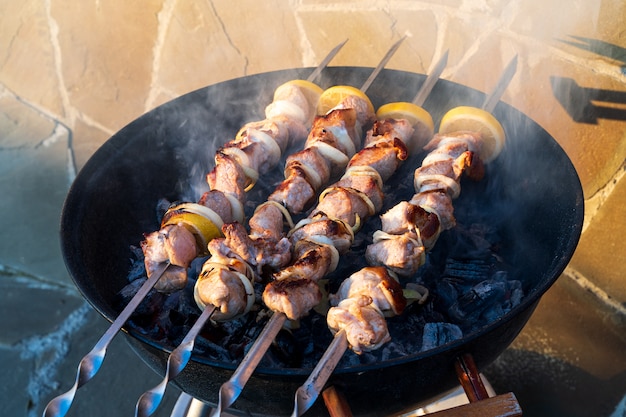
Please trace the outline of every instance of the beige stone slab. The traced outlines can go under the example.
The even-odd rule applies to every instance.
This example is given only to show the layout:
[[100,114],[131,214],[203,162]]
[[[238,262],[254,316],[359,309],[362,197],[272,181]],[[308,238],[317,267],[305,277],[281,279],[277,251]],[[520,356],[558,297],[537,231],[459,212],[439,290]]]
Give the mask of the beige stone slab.
[[0,5],[0,82],[17,95],[41,106],[58,115],[64,115],[62,97],[57,72],[53,46],[51,42],[50,26],[42,2],[35,0],[28,0],[19,2],[3,1]]
[[[350,39],[341,52],[330,65],[343,66],[360,66],[371,67],[376,66],[394,42],[398,40],[403,34],[396,33],[393,29],[393,20],[388,14],[357,10],[347,10],[343,9],[330,12],[313,10],[300,13],[302,20],[302,25],[310,43],[315,45],[326,44],[329,51],[336,39]],[[396,57],[395,55],[389,62],[388,67],[393,68]],[[402,45],[396,55],[402,54],[406,45]],[[331,43],[327,40],[331,33],[335,37]]]
[[163,42],[160,48],[160,58],[157,71],[157,81],[159,86],[178,95],[194,90],[201,87],[245,74],[246,70],[246,59],[237,48],[229,40],[220,19],[211,8],[208,3],[188,2],[178,2],[170,17],[163,16],[168,21]]
[[626,303],[626,276],[623,271],[626,263],[626,216],[626,181],[622,180],[617,183],[614,190],[595,216],[582,236],[571,264],[574,268],[620,303]]
[[218,16],[230,43],[246,58],[246,74],[251,74],[287,68],[303,67],[303,56],[309,52],[306,36],[299,29],[294,7],[282,0],[271,0],[260,2],[253,0],[238,1],[238,7],[233,7],[232,1],[226,0],[213,1],[214,9]]
[[[586,199],[590,197],[612,178],[623,162],[626,155],[626,126],[621,118],[626,117],[626,110],[617,110],[617,114],[611,110],[620,107],[619,103],[598,102],[598,97],[610,95],[616,96],[623,95],[626,91],[626,85],[615,81],[612,77],[600,75],[588,69],[554,56],[544,56],[522,67],[512,99],[513,104],[536,121],[550,133],[564,149],[574,164],[580,177]],[[527,89],[521,88],[524,85],[532,85]],[[580,107],[584,108],[583,113],[578,113]]]
[[13,97],[6,96],[0,98],[0,141],[0,148],[7,152],[12,149],[26,148],[39,146],[43,140],[52,135],[55,127],[54,121],[49,118],[43,116],[36,111]]
[[128,2],[121,0],[101,2],[80,2],[53,0],[51,6],[51,14],[59,28],[58,40],[62,61],[62,74],[71,106],[108,128],[115,130],[119,129],[142,113],[151,83],[153,48],[156,39],[157,17],[161,7],[161,2],[157,0],[145,2]]
[[99,129],[84,123],[80,120],[77,120],[73,131],[72,140],[72,148],[77,172],[81,169],[97,149],[108,140],[110,136],[106,133]]

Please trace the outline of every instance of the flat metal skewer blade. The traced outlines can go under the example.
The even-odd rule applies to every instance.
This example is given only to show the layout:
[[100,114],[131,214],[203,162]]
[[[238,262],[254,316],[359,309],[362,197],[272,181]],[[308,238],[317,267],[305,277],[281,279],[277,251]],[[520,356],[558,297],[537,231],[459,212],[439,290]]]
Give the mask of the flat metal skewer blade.
[[305,413],[315,402],[324,386],[348,347],[347,337],[344,330],[340,330],[335,335],[331,343],[318,363],[303,385],[298,388],[295,395],[294,406],[291,417],[298,417]]
[[342,48],[349,39],[348,38],[342,42],[332,49],[324,59],[320,63],[312,73],[311,73],[307,79],[307,81],[313,82],[321,73],[324,69],[335,56]]
[[360,89],[364,94],[371,85],[380,72],[385,66],[395,53],[407,36],[406,35],[401,38],[394,44],[391,47],[365,82]]
[[490,113],[492,113],[503,94],[516,72],[518,56],[516,55],[509,63],[502,74],[496,86],[492,92],[485,100],[482,106],[482,109]]
[[421,106],[423,105],[446,66],[447,66],[449,51],[446,51],[437,63],[424,82],[411,103]]
[[283,313],[275,313],[267,323],[253,345],[228,381],[221,385],[219,392],[218,406],[211,412],[210,416],[215,417],[220,416],[225,409],[234,403],[241,393],[245,385],[254,371],[285,322],[287,318]]
[[47,404],[43,414],[44,417],[61,417],[66,415],[70,408],[78,389],[91,380],[99,370],[105,358],[106,350],[111,341],[163,274],[170,264],[168,262],[162,264],[154,271],[149,279],[143,284],[135,295],[118,316],[88,354],[83,357],[79,364],[74,385],[66,392],[56,397]]
[[176,349],[172,351],[168,358],[165,375],[161,382],[153,388],[147,391],[141,395],[136,405],[135,412],[135,416],[146,417],[151,415],[155,412],[162,400],[169,381],[177,377],[183,370],[190,360],[197,336],[216,309],[216,306],[207,306],[203,311],[190,330]]

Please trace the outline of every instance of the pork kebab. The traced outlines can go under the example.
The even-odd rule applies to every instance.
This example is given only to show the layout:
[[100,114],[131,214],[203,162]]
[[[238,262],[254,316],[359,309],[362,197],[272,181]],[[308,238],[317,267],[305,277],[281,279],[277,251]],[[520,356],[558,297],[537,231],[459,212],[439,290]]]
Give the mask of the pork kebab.
[[[149,416],[156,410],[164,394],[168,381],[176,377],[188,363],[198,333],[209,318],[214,321],[228,321],[245,314],[254,306],[255,298],[253,284],[265,268],[276,270],[285,265],[291,260],[291,245],[283,231],[285,222],[293,227],[292,215],[299,213],[311,204],[322,186],[343,172],[349,159],[361,145],[362,132],[370,126],[375,118],[374,107],[368,98],[358,89],[348,86],[335,86],[324,92],[325,102],[316,107],[318,112],[333,103],[332,110],[315,117],[303,149],[287,157],[284,173],[285,178],[268,198],[267,202],[258,206],[249,222],[250,233],[247,232],[242,220],[238,219],[222,224],[221,231],[224,237],[216,237],[209,241],[207,247],[210,257],[204,264],[194,287],[194,297],[202,313],[179,346],[169,355],[165,376],[158,385],[142,394],[137,403],[135,412],[136,416]],[[404,38],[400,38],[389,50],[364,84],[365,89],[382,69],[397,50]]]
[[251,188],[262,173],[266,172],[280,160],[281,153],[289,146],[303,142],[309,132],[307,128],[315,115],[317,101],[323,90],[313,82],[348,40],[334,47],[307,80],[293,80],[278,87],[274,93],[273,102],[265,108],[266,117],[263,121],[246,124],[237,134],[236,138],[220,148],[215,154],[215,168],[206,176],[210,190],[202,196],[198,203],[182,203],[168,209],[162,220],[160,230],[146,235],[142,246],[148,278],[135,295],[88,354],[84,356],[79,365],[74,384],[68,391],[52,399],[47,405],[43,413],[44,417],[63,416],[69,411],[77,390],[92,379],[98,371],[105,357],[107,348],[113,338],[153,287],[160,291],[170,292],[183,287],[187,279],[187,268],[192,260],[205,251],[209,241],[221,234],[220,227],[225,222],[244,219],[245,192]]
[[382,230],[373,233],[373,243],[366,248],[366,259],[371,266],[363,268],[343,281],[336,294],[330,296],[331,306],[327,315],[327,325],[335,336],[324,355],[308,379],[296,392],[292,417],[301,415],[312,406],[331,373],[348,347],[358,354],[377,349],[390,339],[385,317],[401,314],[407,302],[397,276],[411,277],[425,261],[425,253],[434,246],[440,233],[455,226],[452,202],[460,193],[460,183],[462,175],[474,180],[481,180],[485,174],[484,165],[497,157],[505,146],[505,132],[501,125],[491,113],[501,94],[515,71],[516,59],[508,67],[493,93],[488,97],[482,109],[468,106],[461,106],[448,111],[441,120],[439,131],[423,148],[429,152],[414,173],[414,186],[416,193],[409,201],[399,202],[381,216]]
[[[263,299],[265,304],[274,314],[261,333],[231,378],[220,388],[218,405],[211,416],[218,415],[236,400],[256,366],[286,320],[297,320],[306,315],[322,299],[318,281],[337,267],[340,255],[348,251],[354,240],[355,234],[367,219],[382,208],[383,195],[382,190],[383,182],[393,174],[401,162],[408,156],[409,150],[421,147],[433,134],[433,121],[428,113],[422,110],[412,114],[411,120],[377,120],[366,135],[365,147],[350,159],[346,172],[337,182],[322,192],[317,205],[308,216],[293,227],[288,235],[294,249],[293,261],[273,275],[273,280],[264,288]],[[435,71],[424,84],[421,90],[427,93],[419,96],[425,98],[447,62],[447,52]],[[320,113],[333,111],[322,104],[334,93],[329,88],[320,97]],[[399,106],[389,106],[389,111],[395,114]],[[418,108],[416,104],[406,103],[409,108]]]

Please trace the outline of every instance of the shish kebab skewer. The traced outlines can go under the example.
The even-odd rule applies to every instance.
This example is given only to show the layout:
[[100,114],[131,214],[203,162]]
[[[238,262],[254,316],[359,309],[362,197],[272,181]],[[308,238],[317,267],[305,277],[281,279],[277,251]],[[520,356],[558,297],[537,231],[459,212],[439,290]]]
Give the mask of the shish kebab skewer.
[[[166,257],[162,262],[156,262],[148,268],[150,275],[135,295],[109,327],[87,355],[83,357],[79,364],[74,384],[69,390],[51,400],[43,411],[43,417],[63,416],[68,412],[78,389],[91,380],[98,372],[104,360],[108,346],[112,340],[153,287],[160,281],[163,276],[185,265],[185,259],[181,260],[173,247],[182,242],[183,252],[188,252],[181,257],[187,258],[197,250],[194,246],[204,244],[208,240],[219,235],[219,229],[216,225],[221,224],[222,220],[215,210],[204,210],[202,204],[189,204],[169,210],[168,217],[163,221],[165,227],[174,226],[166,223],[176,224],[182,220],[192,230],[193,240],[189,238],[189,232],[178,227],[171,237],[172,243],[168,245]],[[295,80],[283,89],[292,91],[300,87],[312,90],[316,87],[321,91],[313,82],[344,45],[348,39],[334,47],[306,81]],[[230,215],[238,218],[243,216],[242,203],[233,198],[222,193],[222,198],[216,200],[214,205],[227,205],[232,208]],[[284,125],[276,127],[286,132],[287,138],[290,133],[295,133],[300,129],[294,128],[292,132],[288,132],[289,121],[284,119]],[[175,243],[179,236],[182,241]],[[286,98],[278,96],[278,101]],[[280,110],[274,110],[277,115]],[[307,94],[301,91],[300,95]],[[169,259],[171,254],[173,259]]]
[[[360,146],[362,126],[367,126],[375,118],[373,107],[369,100],[359,103],[361,111],[346,107],[315,118],[304,149],[287,158],[284,180],[266,202],[259,206],[250,220],[250,237],[239,222],[223,224],[222,231],[226,237],[214,239],[207,245],[211,256],[204,264],[194,292],[197,303],[203,311],[181,343],[169,356],[164,377],[160,383],[140,396],[135,409],[135,416],[149,416],[156,410],[162,399],[168,383],[184,369],[190,358],[198,334],[208,319],[219,321],[229,320],[247,313],[254,302],[254,293],[252,285],[254,278],[253,265],[260,269],[266,263],[278,268],[289,261],[291,253],[287,239],[281,239],[284,216],[292,228],[291,214],[300,212],[330,177],[331,171],[343,171],[349,159],[355,152],[355,147]],[[365,84],[366,89],[397,50],[404,39],[404,36],[392,46],[371,74]],[[349,87],[339,86],[334,88],[343,91],[351,92]],[[258,254],[250,259],[250,252]],[[321,172],[313,177],[313,172]],[[288,245],[281,245],[283,241]]]
[[[427,121],[419,118],[411,123],[404,121],[398,126],[388,123],[380,126],[376,133],[368,132],[368,147],[351,158],[347,172],[334,186],[327,188],[320,198],[320,202],[310,216],[291,230],[291,238],[295,243],[295,262],[274,275],[276,281],[269,284],[264,293],[264,301],[275,313],[231,378],[220,389],[218,407],[210,414],[215,417],[235,401],[276,335],[287,319],[297,319],[307,314],[319,301],[319,291],[317,280],[334,269],[340,253],[348,250],[354,238],[354,231],[360,229],[361,221],[380,209],[382,202],[382,181],[393,173],[401,160],[405,159],[412,141],[425,143],[432,136],[433,124],[429,114]],[[337,198],[349,201],[359,213],[355,216],[347,212],[341,212],[341,204],[337,204]],[[447,54],[431,78],[437,79],[447,60]],[[289,295],[310,299],[295,301],[295,307],[288,301],[284,302]],[[375,167],[390,164],[394,165],[378,172]],[[422,90],[433,88],[430,81],[424,84]],[[267,288],[279,284],[270,293],[268,300]],[[414,129],[413,124],[420,125],[420,129]],[[299,283],[306,283],[303,288]],[[275,304],[276,299],[282,299]]]
[[[452,109],[443,116],[438,133],[425,148],[432,151],[425,157],[421,167],[415,170],[415,183],[416,193],[410,202],[401,202],[381,216],[385,236],[367,247],[366,258],[370,264],[385,265],[362,268],[343,282],[333,300],[326,320],[334,336],[333,340],[307,380],[296,392],[292,417],[300,416],[311,407],[346,350],[350,347],[358,354],[363,350],[374,350],[389,340],[385,317],[400,313],[406,302],[403,298],[396,274],[407,276],[414,274],[424,261],[424,253],[434,245],[441,230],[453,227],[454,221],[450,200],[458,195],[460,171],[467,170],[470,177],[475,175],[478,180],[484,173],[483,162],[487,163],[496,158],[503,148],[505,140],[504,130],[500,124],[491,114],[515,72],[516,56],[507,67],[494,90],[486,99],[481,109],[467,106],[462,106]],[[395,232],[396,245],[388,246],[385,241],[395,239],[390,235]],[[432,174],[437,165],[447,174]],[[411,258],[410,262],[402,261],[398,265],[397,260],[407,257]],[[436,193],[438,197],[428,198],[430,193]]]

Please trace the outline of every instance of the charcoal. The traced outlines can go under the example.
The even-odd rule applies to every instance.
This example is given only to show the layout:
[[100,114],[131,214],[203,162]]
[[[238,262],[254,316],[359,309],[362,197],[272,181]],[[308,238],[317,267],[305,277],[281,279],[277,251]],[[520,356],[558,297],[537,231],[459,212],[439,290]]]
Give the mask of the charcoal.
[[470,325],[478,319],[484,310],[497,301],[503,299],[506,292],[506,286],[504,283],[491,280],[486,280],[474,286],[467,292],[461,295],[456,303],[448,309],[448,313],[455,322]]
[[453,341],[461,339],[463,336],[463,332],[457,325],[450,323],[427,323],[424,327],[423,339],[421,351],[429,350]]
[[[160,312],[167,296],[154,290],[151,290],[139,305],[133,314],[134,317],[143,316],[151,316]],[[128,304],[147,279],[144,277],[131,282],[123,288],[117,295],[117,304],[123,308]]]
[[463,283],[477,283],[483,281],[489,277],[489,271],[492,265],[481,259],[459,260],[450,257],[446,263],[443,275],[444,275],[444,279],[451,281]]
[[146,277],[146,272],[143,253],[140,247],[135,246],[131,246],[131,252],[133,256],[131,260],[131,266],[127,278],[130,283],[138,279]]
[[275,338],[271,345],[271,353],[277,357],[285,366],[293,368],[296,367],[300,367],[302,362],[303,354],[298,342],[291,331],[285,329],[281,329]]

